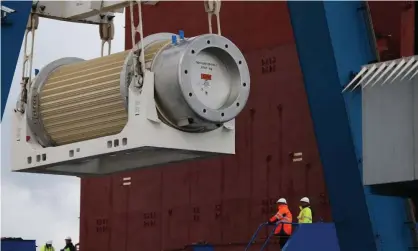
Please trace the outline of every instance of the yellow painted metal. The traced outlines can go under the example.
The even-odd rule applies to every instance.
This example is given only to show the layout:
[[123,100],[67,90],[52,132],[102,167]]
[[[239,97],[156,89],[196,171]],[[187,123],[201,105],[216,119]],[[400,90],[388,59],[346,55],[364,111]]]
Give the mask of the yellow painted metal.
[[[47,133],[56,145],[60,145],[77,142],[120,133],[126,124],[128,118],[120,88],[120,76],[124,62],[130,51],[126,51],[95,59],[63,66],[54,71],[48,78],[40,93],[40,113],[44,127]],[[151,44],[145,48],[146,65],[150,65],[160,49],[169,43],[169,41],[160,41]]]
[[40,93],[40,113],[45,130],[49,135],[56,145],[61,145],[119,133],[123,128],[127,121],[127,112],[124,106],[120,90],[120,74],[126,57],[130,51],[126,51],[108,56],[60,67],[49,76]]

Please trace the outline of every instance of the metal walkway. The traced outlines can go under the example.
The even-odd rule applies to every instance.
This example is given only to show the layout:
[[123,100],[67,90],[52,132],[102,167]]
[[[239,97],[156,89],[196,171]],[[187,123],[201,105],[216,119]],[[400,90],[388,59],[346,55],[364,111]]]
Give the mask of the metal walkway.
[[[328,251],[340,251],[338,240],[335,227],[333,223],[324,223],[302,224],[292,223],[293,227],[293,233],[284,247],[282,251],[301,251],[310,250],[317,251],[315,250]],[[269,225],[266,223],[262,223],[264,224],[260,224],[247,245],[244,251],[249,251],[252,244],[255,243],[256,238],[261,229]],[[274,227],[273,227],[265,241],[259,251],[264,251],[271,239],[274,233]],[[416,227],[418,228],[418,224]]]

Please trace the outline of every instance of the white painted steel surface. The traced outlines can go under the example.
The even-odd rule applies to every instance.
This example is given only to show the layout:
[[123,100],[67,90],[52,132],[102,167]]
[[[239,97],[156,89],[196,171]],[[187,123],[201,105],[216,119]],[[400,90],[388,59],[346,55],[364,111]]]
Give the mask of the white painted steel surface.
[[[235,122],[234,118],[244,107],[248,98],[250,83],[248,67],[242,54],[230,41],[218,35],[209,34],[192,38],[188,45],[186,41],[180,41],[179,46],[184,45],[183,52],[190,55],[181,57],[179,62],[172,65],[175,75],[171,76],[166,65],[163,67],[157,63],[150,63],[146,69],[142,86],[135,83],[133,78],[126,78],[126,67],[121,73],[121,83],[126,80],[131,80],[127,92],[127,121],[121,132],[113,135],[60,145],[47,147],[43,147],[38,142],[32,130],[28,125],[27,116],[18,112],[13,113],[13,128],[12,171],[46,173],[78,176],[89,175],[106,174],[198,158],[235,153]],[[165,92],[163,87],[167,85],[166,79],[172,79],[173,85],[179,85],[180,89],[179,98],[187,99],[195,84],[201,86],[192,93],[202,91],[200,80],[182,76],[185,69],[189,69],[189,76],[208,74],[208,69],[197,69],[190,67],[202,58],[216,64],[225,65],[212,72],[215,87],[211,89],[213,96],[217,93],[222,97],[233,97],[232,101],[217,110],[209,107],[214,104],[218,106],[224,99],[205,100],[201,101],[197,98],[193,101],[183,102],[183,110],[188,105],[192,108],[189,114],[199,111],[197,116],[208,123],[213,123],[217,126],[200,133],[186,132],[162,120],[161,113],[164,109],[159,106],[153,96],[158,93],[159,98],[164,100],[175,93]],[[204,57],[198,55],[202,51],[215,49],[221,51],[229,57],[228,62],[224,60],[224,55],[212,52]],[[176,45],[167,45],[161,48],[161,52],[166,52],[170,55],[170,46],[176,49]],[[124,101],[124,85],[120,84],[120,98]],[[159,92],[155,89],[158,82],[163,91]],[[207,106],[208,116],[200,109]],[[159,58],[163,53],[155,52],[154,57]],[[240,107],[237,107],[235,99],[240,101]],[[158,81],[158,76],[166,76]],[[222,121],[221,117],[229,117]],[[221,115],[223,110],[227,115]],[[229,70],[221,69],[226,66]],[[228,86],[225,82],[235,86]],[[175,78],[176,72],[180,75]],[[149,40],[151,48],[153,43]]]
[[362,86],[362,112],[363,134],[363,180],[365,185],[373,185],[418,180],[418,164],[417,160],[418,152],[418,101],[418,57],[415,56],[366,66],[352,86]]

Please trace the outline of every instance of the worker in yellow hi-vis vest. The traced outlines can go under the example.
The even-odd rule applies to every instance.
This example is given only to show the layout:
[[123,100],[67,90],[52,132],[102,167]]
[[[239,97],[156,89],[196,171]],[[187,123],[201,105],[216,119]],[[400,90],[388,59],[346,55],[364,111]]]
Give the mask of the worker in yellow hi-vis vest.
[[47,241],[45,245],[41,246],[40,251],[55,251],[54,247],[52,245],[52,241],[50,240],[48,241]]
[[303,197],[300,201],[300,210],[301,210],[298,217],[298,223],[312,223],[312,211],[310,207],[310,202],[309,198],[305,197]]

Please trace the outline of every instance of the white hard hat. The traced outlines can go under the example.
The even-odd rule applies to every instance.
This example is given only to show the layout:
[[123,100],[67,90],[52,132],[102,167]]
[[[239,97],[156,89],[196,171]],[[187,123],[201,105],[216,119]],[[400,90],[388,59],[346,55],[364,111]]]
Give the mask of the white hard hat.
[[299,201],[307,203],[311,203],[310,202],[309,198],[305,197],[304,197]]
[[48,245],[52,245],[52,240],[49,240],[45,243]]
[[278,199],[276,203],[282,203],[287,204],[287,202],[285,198],[280,198],[279,201]]
[[66,240],[70,240],[71,242],[71,237],[68,236],[64,239]]

